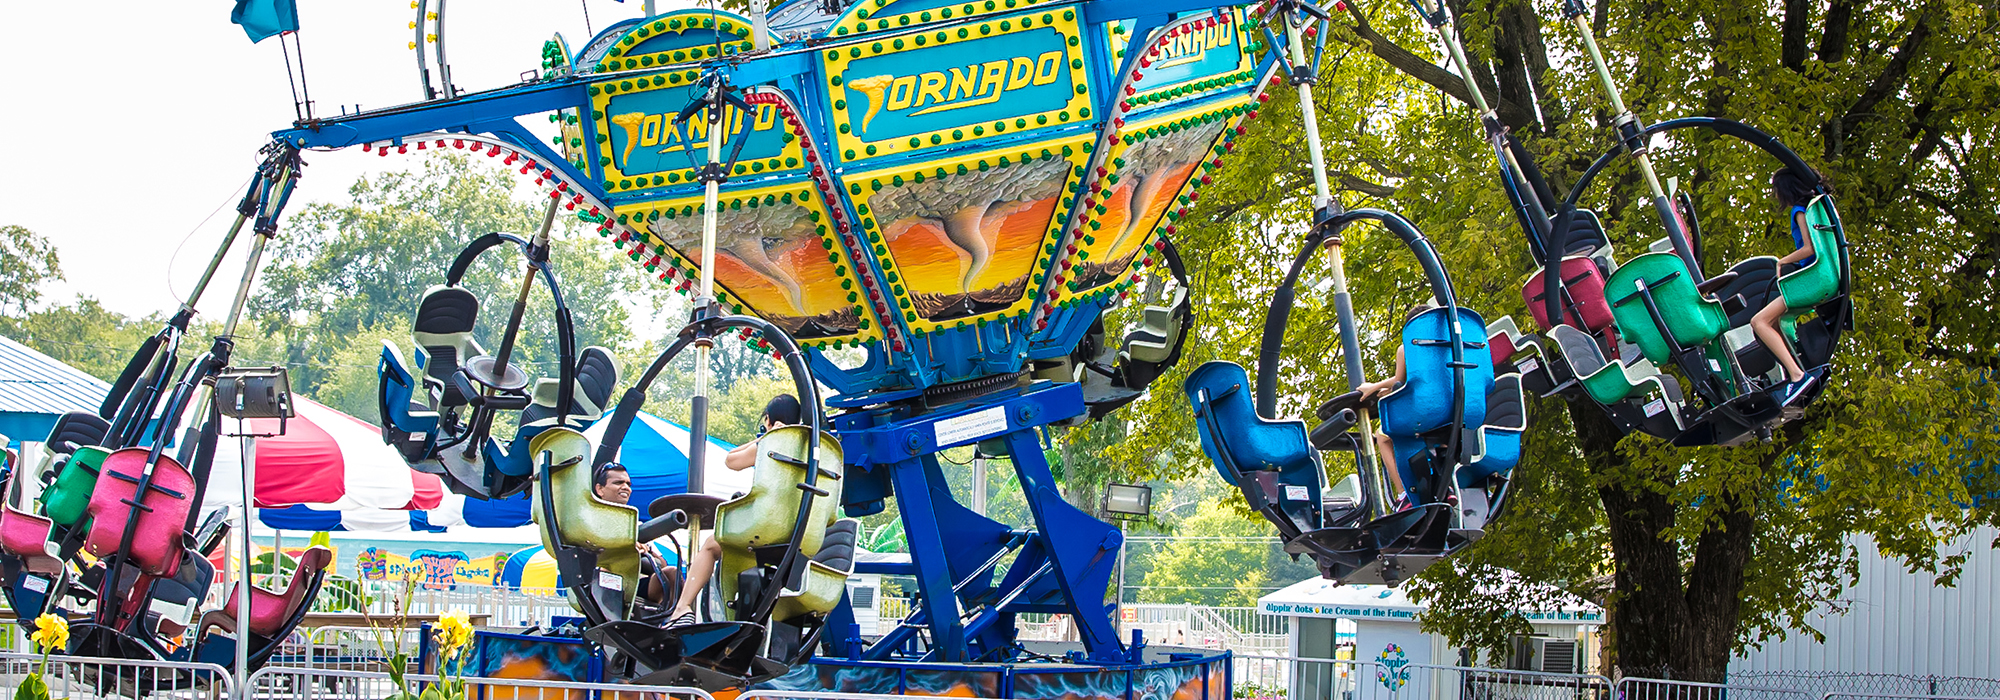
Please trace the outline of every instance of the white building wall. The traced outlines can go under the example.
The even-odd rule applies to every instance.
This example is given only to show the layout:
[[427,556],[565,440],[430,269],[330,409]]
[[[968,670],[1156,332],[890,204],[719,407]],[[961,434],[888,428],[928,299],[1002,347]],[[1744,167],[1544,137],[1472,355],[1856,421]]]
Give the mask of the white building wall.
[[1796,631],[1783,641],[1770,640],[1732,661],[1731,674],[1785,671],[1845,672],[1987,678],[2000,678],[2000,551],[1990,546],[2000,532],[1985,526],[1945,550],[1949,553],[1971,552],[1955,588],[1938,588],[1929,573],[1907,571],[1898,560],[1883,557],[1866,536],[1849,539],[1860,555],[1858,582],[1839,595],[1848,608],[1845,614],[1833,615],[1824,607],[1808,623],[1826,635],[1824,644]]

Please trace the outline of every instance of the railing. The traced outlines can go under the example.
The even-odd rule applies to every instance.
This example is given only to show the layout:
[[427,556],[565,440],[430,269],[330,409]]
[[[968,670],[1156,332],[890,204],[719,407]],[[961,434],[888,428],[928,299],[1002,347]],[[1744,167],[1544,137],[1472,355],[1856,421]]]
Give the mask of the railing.
[[[385,672],[359,671],[313,668],[265,667],[250,676],[245,700],[378,700],[409,692],[408,697],[417,697],[425,687],[440,681],[438,676],[409,674],[401,687]],[[506,679],[467,677],[465,697],[486,700],[667,700],[672,699],[715,700],[711,694],[697,688],[529,679]]]
[[213,700],[232,697],[235,691],[234,680],[227,670],[211,664],[176,663],[52,655],[44,666],[41,655],[0,651],[0,692],[12,697],[32,673],[39,673],[48,690],[48,697],[58,700],[88,700],[117,697],[157,700]]
[[1743,683],[1707,683],[1626,677],[1618,682],[1619,700],[1814,700],[1814,695],[1800,690]]
[[2000,679],[1942,676],[1847,672],[1818,673],[1810,672],[1759,672],[1729,675],[1728,682],[1733,683],[1798,690],[1815,696],[1835,695],[1841,697],[1945,697],[1950,696],[2000,698]]
[[1252,700],[1519,700],[1614,700],[1612,682],[1603,676],[1381,662],[1272,656],[1236,655],[1232,671],[1235,697]]
[[330,669],[353,671],[387,671],[389,658],[400,650],[414,656],[420,647],[422,628],[382,628],[339,626],[327,626],[309,630],[309,636],[295,635],[284,643],[267,662],[268,666],[295,668]]

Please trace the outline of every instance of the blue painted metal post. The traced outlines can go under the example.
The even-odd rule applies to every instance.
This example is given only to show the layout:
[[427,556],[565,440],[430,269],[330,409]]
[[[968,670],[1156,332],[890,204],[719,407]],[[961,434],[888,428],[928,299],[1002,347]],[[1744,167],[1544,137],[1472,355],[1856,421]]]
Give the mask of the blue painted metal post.
[[1088,659],[1103,662],[1124,662],[1126,654],[1112,623],[1115,604],[1107,605],[1103,596],[1110,582],[1115,555],[1122,543],[1122,535],[1112,526],[1081,511],[1063,499],[1033,430],[1022,430],[1009,434],[1006,438],[1022,489],[1035,519],[1037,535],[1054,567],[1058,586],[1068,603]]
[[960,622],[960,611],[941,532],[932,502],[933,497],[923,461],[933,459],[929,454],[889,465],[896,492],[896,500],[904,527],[919,587],[919,597],[931,631],[931,655],[935,661],[963,661],[966,654],[964,631]]

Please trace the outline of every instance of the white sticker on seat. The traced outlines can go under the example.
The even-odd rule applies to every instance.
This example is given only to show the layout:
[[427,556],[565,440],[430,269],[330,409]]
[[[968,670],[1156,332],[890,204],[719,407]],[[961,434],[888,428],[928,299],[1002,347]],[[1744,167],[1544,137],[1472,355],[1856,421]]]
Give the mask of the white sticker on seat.
[[1517,365],[1518,371],[1523,374],[1531,373],[1536,371],[1540,368],[1538,360],[1532,359],[1525,359]]
[[1004,432],[1008,426],[1005,407],[993,407],[987,409],[960,416],[939,420],[934,425],[936,445],[946,446],[982,438]]
[[24,586],[29,590],[36,593],[47,593],[50,584],[49,580],[37,575],[29,575],[24,578]]
[[623,581],[622,577],[607,571],[600,569],[597,572],[597,582],[599,587],[610,590],[622,592]]
[[1285,500],[1300,501],[1310,500],[1308,487],[1302,485],[1285,485]]
[[1660,398],[1646,403],[1643,407],[1646,417],[1652,417],[1658,415],[1666,410],[1666,404],[1664,398]]

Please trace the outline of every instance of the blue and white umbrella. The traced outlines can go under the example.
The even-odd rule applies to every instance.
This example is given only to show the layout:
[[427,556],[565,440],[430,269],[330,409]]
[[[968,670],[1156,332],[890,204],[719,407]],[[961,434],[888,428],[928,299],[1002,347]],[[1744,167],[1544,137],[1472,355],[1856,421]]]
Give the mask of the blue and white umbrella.
[[[259,509],[258,520],[273,529],[295,531],[443,532],[448,527],[511,528],[531,524],[529,495],[525,492],[509,498],[484,501],[447,492],[438,507],[426,510],[386,510],[363,508],[336,510],[296,505],[285,508]],[[642,411],[629,429],[616,461],[626,467],[634,485],[630,503],[644,512],[646,505],[662,496],[684,493],[687,483],[689,431],[683,426]],[[750,471],[733,472],[723,465],[724,455],[735,446],[711,437],[704,455],[706,493],[727,498],[750,489]],[[602,419],[584,433],[595,446],[601,439],[610,421]]]

